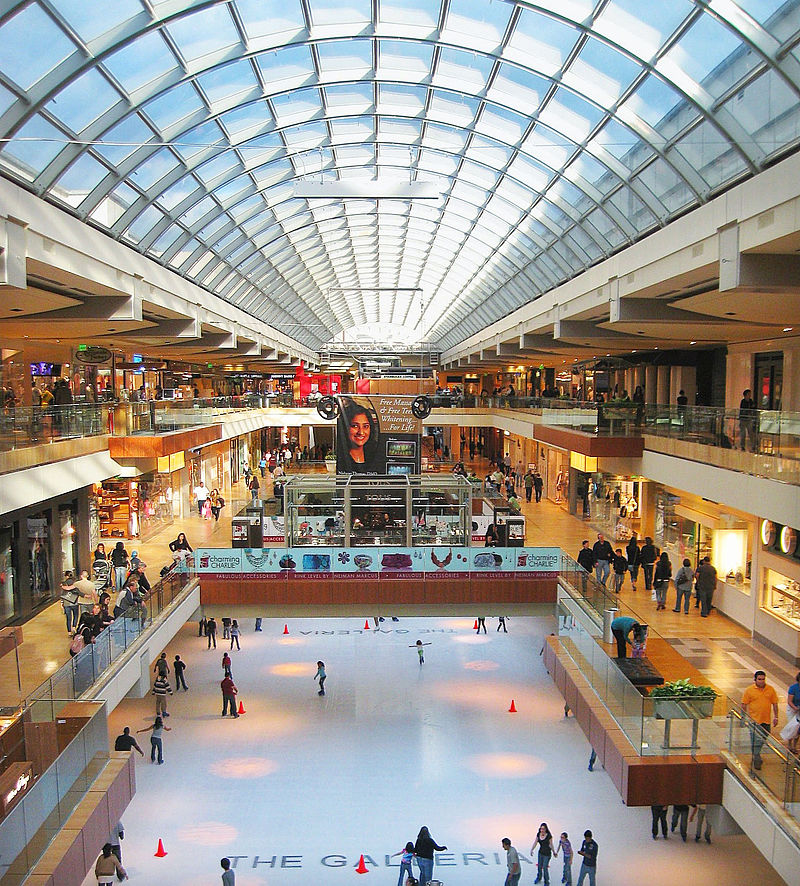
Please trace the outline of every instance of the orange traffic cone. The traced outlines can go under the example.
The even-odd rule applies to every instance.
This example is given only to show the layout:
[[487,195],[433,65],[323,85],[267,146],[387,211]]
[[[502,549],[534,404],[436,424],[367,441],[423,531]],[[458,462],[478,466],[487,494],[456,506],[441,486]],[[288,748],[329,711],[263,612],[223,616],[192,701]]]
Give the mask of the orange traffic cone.
[[242,715],[246,713],[246,711],[244,708],[243,703],[240,699],[238,710],[238,715]]
[[163,843],[161,838],[159,837],[157,850],[153,857],[160,857],[158,858],[164,857],[168,854],[163,847]]
[[[364,630],[369,630],[370,628],[368,619],[365,619]],[[363,861],[363,857],[362,855],[362,859]]]
[[478,630],[478,622],[476,618],[473,626],[473,630]]
[[355,869],[357,873],[362,874],[368,873],[369,871],[365,863],[364,857],[363,853],[360,857],[359,862]]
[[283,635],[287,635],[289,634],[288,625],[289,624],[285,624],[283,632]]
[[517,713],[517,711],[514,700],[513,698],[508,712],[511,713]]

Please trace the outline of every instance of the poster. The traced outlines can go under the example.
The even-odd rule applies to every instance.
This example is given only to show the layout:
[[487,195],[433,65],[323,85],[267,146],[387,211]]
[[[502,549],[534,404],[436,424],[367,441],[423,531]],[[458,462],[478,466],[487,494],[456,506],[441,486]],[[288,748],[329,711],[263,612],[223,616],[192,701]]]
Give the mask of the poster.
[[410,410],[414,398],[407,396],[377,395],[373,396],[339,396],[340,413],[337,422],[337,473],[346,474],[408,475],[420,473],[421,455],[420,451],[422,423]]

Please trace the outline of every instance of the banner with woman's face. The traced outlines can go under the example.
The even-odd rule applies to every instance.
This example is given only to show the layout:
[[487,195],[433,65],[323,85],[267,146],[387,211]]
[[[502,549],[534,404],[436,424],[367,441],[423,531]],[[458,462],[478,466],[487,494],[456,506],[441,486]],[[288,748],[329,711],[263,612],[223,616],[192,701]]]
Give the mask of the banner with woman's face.
[[411,411],[413,397],[403,396],[378,395],[374,396],[339,396],[340,409],[337,425],[336,451],[337,455],[337,473],[356,473],[386,475],[419,474],[422,422]]

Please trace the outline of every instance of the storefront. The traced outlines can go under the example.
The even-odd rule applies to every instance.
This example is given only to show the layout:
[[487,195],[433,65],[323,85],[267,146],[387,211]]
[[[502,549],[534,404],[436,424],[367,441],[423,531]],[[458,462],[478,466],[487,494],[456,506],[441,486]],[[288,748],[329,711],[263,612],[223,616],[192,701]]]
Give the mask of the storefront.
[[760,524],[760,544],[759,563],[761,570],[761,589],[760,608],[774,617],[778,618],[796,628],[800,628],[800,551],[798,551],[798,531],[790,527],[781,525],[765,519]]
[[185,465],[184,452],[180,452],[158,458],[156,471],[143,474],[139,479],[139,513],[140,537],[144,542],[161,530],[173,524],[175,519],[181,517],[181,473]]
[[105,544],[108,551],[108,541],[126,540],[140,538],[140,517],[139,513],[140,499],[138,479],[114,478],[102,482],[93,488],[96,501],[100,540]]
[[713,604],[722,612],[744,625],[752,625],[751,571],[752,567],[751,554],[755,537],[756,521],[754,517],[683,492],[657,484],[655,490],[654,544],[668,553],[675,571],[686,557],[694,568],[705,557],[709,557],[718,574],[718,584]]
[[625,545],[635,533],[640,539],[643,535],[641,525],[641,510],[644,493],[644,479],[640,477],[614,474],[595,470],[590,472],[594,459],[573,452],[571,466],[575,468],[574,459],[585,459],[586,497],[583,502],[585,515],[591,520],[592,525],[604,533],[610,539]]
[[89,526],[89,487],[21,510],[9,513],[0,518],[0,625],[22,620],[59,597],[61,580],[66,570],[76,573],[90,565],[91,557]]

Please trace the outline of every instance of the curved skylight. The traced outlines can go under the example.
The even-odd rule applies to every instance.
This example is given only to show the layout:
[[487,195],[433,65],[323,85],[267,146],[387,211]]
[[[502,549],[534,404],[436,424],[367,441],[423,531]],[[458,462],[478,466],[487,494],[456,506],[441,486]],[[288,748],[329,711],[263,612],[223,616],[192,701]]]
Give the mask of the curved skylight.
[[[0,165],[4,173],[276,328],[315,349],[348,329],[405,327],[405,337],[449,347],[795,148],[800,134],[800,0],[651,0],[219,0],[24,0],[0,18]],[[369,196],[369,183],[434,183],[438,199]],[[295,182],[348,183],[354,196],[308,199],[294,195]]]

